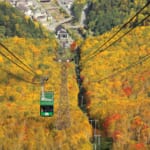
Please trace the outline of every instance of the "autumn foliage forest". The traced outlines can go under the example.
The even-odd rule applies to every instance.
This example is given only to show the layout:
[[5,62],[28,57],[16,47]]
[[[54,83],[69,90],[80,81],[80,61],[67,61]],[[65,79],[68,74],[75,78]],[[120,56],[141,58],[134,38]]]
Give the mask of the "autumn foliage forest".
[[[2,43],[17,56],[24,62],[34,69],[38,76],[25,72],[0,54],[0,122],[0,150],[26,150],[24,149],[32,150],[56,150],[60,149],[64,150],[77,149],[83,150],[92,149],[89,139],[92,135],[91,131],[91,127],[88,122],[86,115],[78,108],[77,104],[77,100],[78,88],[76,82],[74,69],[73,64],[68,64],[68,85],[70,105],[71,126],[65,130],[57,130],[55,126],[57,116],[58,108],[58,101],[60,97],[59,93],[60,91],[60,84],[61,80],[60,75],[60,64],[54,61],[55,55],[59,45],[54,36],[47,36],[39,38],[30,37],[30,27],[26,26],[25,34],[29,38],[25,38],[24,35],[20,35],[21,37],[9,35],[1,34],[0,42]],[[26,82],[40,83],[40,79],[39,77],[44,75],[48,75],[49,79],[46,85],[45,84],[45,89],[49,91],[54,91],[54,102],[55,100],[54,109],[54,117],[50,118],[44,118],[40,117],[40,105],[39,107],[40,93],[41,89],[40,84],[31,84]],[[19,64],[21,63],[11,55],[0,45],[0,51],[4,53],[9,58]],[[25,83],[21,78],[26,79]],[[18,17],[16,13],[17,19],[22,19]],[[39,31],[37,30],[36,35]]]
[[[92,59],[87,59],[87,53],[89,56],[91,52],[91,48],[95,47],[95,49],[100,45],[106,41],[109,37],[119,29],[115,28],[110,31],[106,33],[101,36],[93,37],[88,38],[85,42],[81,48],[81,62],[82,68],[81,75],[83,79],[83,85],[86,90],[85,96],[87,101],[87,105],[89,116],[95,119],[98,119],[101,133],[104,136],[113,138],[113,150],[146,150],[150,149],[150,85],[150,74],[149,70],[150,64],[150,60],[148,59],[144,61],[133,67],[127,67],[134,63],[140,61],[144,56],[149,55],[150,51],[150,45],[149,41],[150,33],[150,27],[148,26],[137,27],[137,28],[125,37],[105,51],[100,53]],[[118,36],[122,35],[126,31],[122,31]],[[123,68],[128,68],[121,72],[120,70],[125,69]]]
[[[60,71],[60,64],[53,60],[58,49],[60,49],[58,42],[52,34],[48,35],[46,30],[39,24],[25,17],[22,21],[27,23],[25,29],[21,35],[23,29],[21,24],[13,26],[9,23],[8,19],[12,20],[6,12],[0,20],[0,41],[24,62],[34,69],[38,76],[25,72],[0,54],[0,143],[0,149],[5,150],[81,150],[92,150],[93,146],[90,140],[92,137],[92,128],[85,113],[80,110],[78,106],[78,94],[79,90],[76,80],[75,67],[75,63],[68,63],[68,88],[70,108],[71,126],[64,130],[56,130],[55,125],[57,120],[58,104],[60,96],[60,86],[61,82]],[[91,53],[95,50],[117,31],[119,27],[115,27],[101,35],[94,37],[90,36],[83,42],[79,39],[77,43],[81,44],[80,49],[81,60],[80,61],[82,85],[85,89],[84,98],[86,101],[87,114],[90,118],[98,120],[97,133],[101,133],[101,138],[107,137],[113,140],[112,150],[150,150],[150,70],[150,60],[141,61],[138,65],[131,67],[127,67],[141,60],[150,53],[150,26],[139,26],[115,44],[105,51],[97,55],[92,59],[86,59],[93,54]],[[39,116],[40,83],[40,76],[49,75],[49,80],[45,86],[45,90],[54,91],[54,116],[50,118],[44,118]],[[17,63],[20,63],[1,46],[0,47],[0,52],[3,52],[10,59]],[[11,8],[14,14],[11,16],[17,18],[16,22],[21,19],[17,12]],[[10,25],[18,30],[12,33],[8,31]],[[31,34],[30,30],[29,21],[32,25],[35,34]],[[114,40],[121,35],[126,32],[127,28],[120,32]],[[6,22],[8,28],[4,27]],[[37,83],[39,84],[32,84],[29,82]],[[10,7],[8,4],[4,7]],[[125,71],[119,71],[123,69]],[[104,147],[102,150],[106,150]]]
[[71,116],[72,122],[71,127],[65,130],[57,131],[55,127],[56,119],[57,115],[59,94],[60,86],[60,64],[53,61],[54,56],[55,58],[54,52],[48,51],[51,49],[55,51],[57,48],[57,44],[55,39],[28,39],[15,37],[11,38],[7,38],[2,40],[4,44],[27,63],[40,75],[48,75],[50,78],[48,82],[45,86],[46,90],[54,91],[55,95],[54,99],[55,99],[54,117],[50,118],[43,118],[39,116],[40,85],[34,85],[22,81],[18,78],[9,73],[4,72],[7,70],[18,76],[30,81],[39,82],[40,80],[39,78],[35,78],[31,75],[23,72],[23,71],[1,56],[0,57],[1,64],[0,67],[5,70],[1,70],[0,83],[0,115],[0,122],[1,126],[0,131],[0,148],[3,149],[46,149],[53,149],[51,150],[57,149],[60,147],[63,149],[70,150],[71,148],[75,149],[79,148],[83,150],[90,149],[89,139],[91,135],[91,128],[86,117],[77,106],[77,94],[78,90],[77,85],[73,84],[72,80],[75,83],[73,66],[71,63],[68,67],[69,73],[68,81],[70,105]]

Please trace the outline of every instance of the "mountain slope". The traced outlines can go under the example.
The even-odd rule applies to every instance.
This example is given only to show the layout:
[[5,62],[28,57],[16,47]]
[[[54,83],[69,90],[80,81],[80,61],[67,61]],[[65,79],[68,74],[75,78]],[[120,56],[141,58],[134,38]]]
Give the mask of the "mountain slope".
[[[82,70],[81,75],[83,79],[84,77],[83,85],[86,91],[84,96],[86,100],[88,112],[91,118],[99,120],[99,124],[101,132],[102,137],[111,137],[113,140],[113,149],[116,150],[120,149],[125,150],[131,150],[135,149],[136,150],[140,147],[147,150],[150,148],[150,122],[148,118],[150,117],[150,109],[149,111],[150,103],[150,87],[150,79],[149,75],[150,75],[149,69],[150,65],[150,58],[144,61],[133,67],[127,67],[136,62],[142,60],[145,56],[150,54],[150,45],[149,41],[150,33],[150,27],[138,27],[133,31],[122,39],[117,43],[110,47],[105,51],[96,56],[96,57],[85,62],[83,61],[87,60],[87,55],[91,55],[92,51],[106,41],[117,29],[115,28],[110,32],[108,32],[101,36],[96,37],[88,38],[85,43],[81,48],[81,58]],[[122,35],[126,31],[122,31],[118,36]],[[119,71],[124,68],[128,68],[122,72]]]
[[[60,63],[55,61],[54,62],[59,45],[53,35],[45,30],[37,23],[27,18],[18,11],[6,3],[1,3],[0,8],[0,30],[1,42],[24,62],[30,66],[39,76],[35,76],[26,72],[15,65],[10,61],[1,55],[0,56],[0,126],[1,124],[0,133],[0,149],[16,150],[27,149],[32,150],[43,149],[48,150],[61,149],[68,150],[73,149],[88,150],[92,150],[92,146],[89,140],[92,135],[91,131],[91,127],[88,122],[86,115],[81,112],[77,105],[77,99],[78,89],[75,78],[74,64],[67,64],[68,72],[68,93],[70,106],[71,126],[64,130],[57,130],[56,127],[60,94],[60,86],[61,78]],[[25,82],[27,81],[40,83],[40,77],[46,75],[50,77],[45,87],[45,91],[54,91],[54,116],[50,118],[46,118],[40,117],[40,98],[41,88],[40,84],[36,85]],[[11,55],[0,45],[0,52],[2,52],[10,59],[18,64],[21,63]],[[23,81],[20,79],[23,78]]]
[[[39,102],[41,89],[40,85],[33,85],[22,81],[11,74],[6,73],[2,68],[14,74],[27,80],[36,82],[40,82],[40,78],[34,78],[32,75],[25,72],[14,65],[9,61],[0,55],[0,97],[0,126],[1,124],[0,133],[0,148],[11,150],[12,149],[45,149],[52,150],[60,148],[67,150],[73,149],[88,150],[92,149],[89,139],[91,136],[91,128],[86,117],[77,106],[77,97],[78,89],[76,81],[73,77],[75,76],[75,72],[70,68],[73,68],[73,64],[68,64],[68,87],[70,106],[71,126],[65,130],[56,130],[55,125],[57,116],[60,94],[60,64],[53,60],[55,52],[49,50],[57,49],[57,44],[55,39],[28,39],[15,37],[3,39],[3,43],[18,56],[24,62],[28,64],[40,75],[48,75],[49,79],[46,85],[45,84],[45,89],[49,91],[54,91],[54,116],[50,118],[46,118],[40,117],[39,112],[40,111]],[[13,60],[12,56],[9,56],[4,49],[0,48]]]

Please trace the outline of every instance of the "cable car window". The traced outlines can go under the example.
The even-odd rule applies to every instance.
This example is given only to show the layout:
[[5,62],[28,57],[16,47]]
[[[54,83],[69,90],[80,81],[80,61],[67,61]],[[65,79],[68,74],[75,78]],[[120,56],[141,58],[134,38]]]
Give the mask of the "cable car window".
[[40,106],[41,112],[53,112],[53,106]]

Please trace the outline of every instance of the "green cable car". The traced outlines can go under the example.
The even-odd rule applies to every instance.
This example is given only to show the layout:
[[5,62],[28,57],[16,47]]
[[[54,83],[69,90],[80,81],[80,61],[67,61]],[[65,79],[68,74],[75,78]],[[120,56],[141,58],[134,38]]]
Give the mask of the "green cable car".
[[54,93],[50,91],[45,91],[47,92],[42,92],[40,100],[40,116],[45,117],[49,117],[53,116],[54,112]]

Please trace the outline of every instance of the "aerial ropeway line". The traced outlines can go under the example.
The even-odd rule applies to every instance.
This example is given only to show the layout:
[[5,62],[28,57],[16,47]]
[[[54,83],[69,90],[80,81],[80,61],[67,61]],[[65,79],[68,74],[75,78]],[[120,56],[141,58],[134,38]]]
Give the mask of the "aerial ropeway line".
[[102,47],[103,47],[109,42],[121,31],[132,21],[133,21],[133,19],[139,15],[150,3],[150,1],[148,1],[134,16],[129,19],[129,21],[128,21],[120,27],[118,31],[116,32],[106,41],[99,47],[93,52],[92,52],[91,56],[86,56],[88,57],[84,59],[86,60],[83,59],[84,63],[90,59],[91,59],[97,55],[98,54],[104,51],[117,42],[126,35],[130,32],[136,27],[145,21],[150,16],[149,14],[137,24],[133,27],[127,32],[120,37],[111,44],[105,48],[102,49]]
[[28,83],[34,85],[40,85],[40,82],[33,82],[23,78],[24,77],[21,77],[5,69],[1,67],[0,68],[1,70],[5,72],[9,75],[10,75],[16,79],[16,80],[20,80],[26,83]]
[[132,64],[127,66],[127,67],[121,69],[116,72],[101,79],[95,80],[90,82],[98,82],[99,83],[103,81],[118,75],[125,71],[129,70],[134,67],[148,60],[149,58],[150,60],[150,54],[149,54],[145,56],[144,56],[141,58],[139,58],[141,59],[137,61],[132,63]]
[[[41,78],[41,82],[36,82],[30,81],[11,72],[1,67],[0,68],[0,69],[13,77],[18,80],[20,80],[26,83],[29,83],[35,86],[40,85],[38,86],[42,85],[41,86],[42,91],[41,89],[40,106],[40,116],[45,117],[49,117],[53,116],[54,111],[53,110],[54,100],[54,96],[53,92],[49,91],[44,91],[44,86],[45,82],[49,79],[44,77]],[[1,46],[12,56],[19,61],[22,65],[19,64],[13,60],[11,58],[1,51],[0,50],[0,54],[11,62],[24,71],[30,74],[34,77],[33,80],[38,76],[39,77],[35,71],[34,73],[34,70],[23,62],[21,59],[12,52],[4,45],[1,42],[0,45]]]
[[2,52],[0,50],[0,54],[4,57],[10,61],[18,67],[24,71],[30,74],[33,74],[31,72],[17,63],[6,55]]
[[[17,56],[11,51],[3,44],[0,42],[0,46],[2,47],[11,55],[24,66],[34,74],[36,74],[36,72],[34,72],[34,71],[31,67],[26,64]],[[9,57],[7,57],[3,52],[3,55],[1,51],[1,55],[2,55],[11,61],[13,61],[9,59]],[[27,69],[23,69],[24,71]],[[21,70],[23,68],[22,66]],[[17,66],[19,67],[18,64]],[[17,63],[15,63],[15,64],[16,64]],[[27,72],[28,72],[28,71],[27,70]],[[14,62],[13,62],[13,63],[14,63]]]
[[121,26],[117,32],[116,32],[107,40],[99,47],[97,49],[95,52],[99,49],[100,49],[104,46],[110,41],[112,40],[110,39],[112,39],[122,30],[136,17],[147,7],[148,7],[148,6],[150,3],[150,2],[147,2],[134,16],[129,19],[126,23]]
[[69,109],[70,104],[69,104],[68,87],[68,72],[67,63],[69,63],[73,61],[74,60],[71,56],[67,56],[66,58],[66,51],[69,50],[70,50],[70,45],[67,38],[68,36],[67,30],[61,29],[66,32],[64,32],[59,36],[58,37],[59,44],[61,45],[61,53],[59,52],[57,52],[56,56],[53,60],[59,63],[60,63],[61,70],[60,73],[61,84],[60,85],[60,95],[58,103],[58,109],[56,117],[56,129],[61,130],[65,129],[70,127],[71,123],[70,112],[70,107]]
[[126,32],[121,36],[110,44],[106,47],[102,49],[97,50],[97,52],[93,52],[95,53],[87,58],[88,59],[83,60],[83,63],[82,61],[81,65],[92,59],[97,55],[100,53],[104,52],[105,51],[110,47],[119,41],[128,34],[139,25],[149,18],[150,16],[150,14],[148,15],[138,23],[132,28],[129,28],[131,29]]
[[[11,72],[1,67],[0,68],[2,70],[13,77],[18,80],[20,80],[26,83],[29,83],[33,85],[41,85],[40,108],[40,116],[43,117],[52,117],[54,114],[54,92],[52,91],[45,91],[45,87],[44,86],[46,83],[48,79],[49,78],[41,77],[41,82],[33,82],[34,80],[37,76],[39,77],[35,71],[29,66],[22,61],[21,59],[8,49],[5,45],[0,42],[0,46],[6,50],[10,55],[8,56],[1,50],[0,49],[0,54],[5,58],[25,72],[30,74],[33,76],[33,80],[31,81],[30,81]],[[70,116],[69,111],[68,97],[67,82],[67,68],[66,63],[73,61],[73,58],[61,58],[56,57],[55,61],[61,62],[61,80],[60,95],[59,107],[62,108],[58,113],[57,129],[63,129],[69,127],[70,125],[69,117],[66,118],[66,114],[68,116]],[[15,60],[11,58],[15,58]],[[62,119],[63,116],[63,121]],[[13,57],[9,57],[11,56]],[[65,112],[65,116],[64,114]]]

